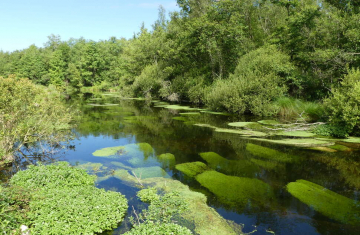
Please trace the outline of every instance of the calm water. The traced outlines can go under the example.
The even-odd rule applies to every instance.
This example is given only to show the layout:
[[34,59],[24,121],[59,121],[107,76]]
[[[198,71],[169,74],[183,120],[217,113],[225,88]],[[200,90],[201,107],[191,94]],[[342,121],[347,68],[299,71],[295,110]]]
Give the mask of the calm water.
[[[169,176],[190,186],[192,190],[204,193],[208,198],[208,205],[212,207],[222,216],[239,224],[244,224],[244,232],[250,232],[257,228],[256,234],[272,234],[266,231],[272,231],[276,234],[360,234],[360,225],[348,225],[323,215],[291,195],[285,187],[288,183],[301,179],[313,182],[346,197],[357,201],[359,200],[360,176],[359,164],[360,160],[360,145],[351,145],[353,151],[330,153],[298,148],[267,144],[249,138],[245,139],[236,134],[219,133],[210,128],[192,125],[197,123],[208,124],[219,127],[227,127],[227,123],[237,121],[250,121],[250,117],[242,117],[226,116],[203,113],[199,115],[182,115],[178,113],[194,111],[174,110],[158,107],[159,103],[141,101],[137,100],[123,100],[109,96],[94,96],[89,94],[78,98],[72,98],[71,103],[74,107],[82,111],[80,123],[75,130],[76,138],[72,143],[73,149],[65,153],[61,158],[75,164],[79,165],[91,162],[104,164],[99,168],[89,168],[90,172],[102,176],[117,168],[112,162],[122,163],[126,166],[133,166],[127,157],[114,159],[93,156],[92,153],[101,148],[111,147],[139,143],[149,143],[154,150],[154,154],[139,158],[142,162],[135,163],[144,166],[161,166]],[[269,185],[275,197],[264,198],[260,206],[250,202],[246,206],[227,203],[225,198],[220,199],[206,188],[201,186],[195,179],[186,176],[175,169],[173,164],[167,164],[155,157],[164,153],[171,153],[175,155],[176,164],[198,161],[208,164],[199,154],[205,152],[214,152],[223,157],[230,167],[224,167],[221,162],[213,168],[226,175],[251,178],[256,178]],[[145,206],[137,200],[136,195],[138,189],[116,178],[110,178],[99,183],[98,187],[119,191],[128,198],[130,206],[134,205],[137,210]],[[290,162],[274,161],[262,159],[247,151],[246,146],[250,143],[263,146],[298,157],[297,161]],[[110,234],[120,234],[129,229],[130,224],[126,221]],[[94,106],[90,104],[106,104],[104,103],[120,104],[116,106]],[[185,120],[174,120],[173,117],[185,117]]]

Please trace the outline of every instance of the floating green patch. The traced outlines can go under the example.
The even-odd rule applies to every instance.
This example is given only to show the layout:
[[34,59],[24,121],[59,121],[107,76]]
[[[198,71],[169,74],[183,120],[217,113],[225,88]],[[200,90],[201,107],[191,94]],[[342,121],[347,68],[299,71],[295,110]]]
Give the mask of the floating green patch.
[[213,169],[219,170],[225,173],[230,174],[238,174],[242,176],[254,176],[255,174],[259,169],[258,167],[249,161],[245,160],[229,160],[223,157],[216,153],[212,152],[206,152],[204,153],[200,153],[200,156],[207,162],[209,167]]
[[271,170],[279,166],[279,163],[270,161],[266,161],[258,159],[252,158],[251,157],[250,161],[255,164],[265,169]]
[[188,162],[190,163],[185,163],[176,165],[175,168],[180,171],[186,175],[190,177],[193,177],[209,169],[204,163],[200,162]]
[[287,154],[280,152],[276,150],[261,146],[249,143],[248,143],[245,149],[254,155],[259,157],[277,161],[282,162],[291,162],[295,160],[298,160],[298,157],[291,156]]
[[262,139],[258,138],[255,140],[277,144],[279,144],[289,146],[308,147],[330,146],[335,144],[333,143],[335,142],[323,141],[325,140],[311,139],[283,139],[279,140],[269,139]]
[[308,149],[319,151],[326,152],[337,152],[337,150],[327,147],[313,147],[311,148]]
[[267,136],[267,134],[262,132],[249,130],[230,129],[222,128],[217,128],[216,127],[215,132],[226,133],[230,133],[242,135],[246,136],[263,137]]
[[200,115],[200,113],[198,112],[187,112],[185,113],[180,113],[180,115],[186,115],[184,116],[189,115]]
[[360,203],[345,197],[341,195],[331,191],[321,186],[305,180],[297,180],[296,182],[292,182],[287,185],[287,190],[295,197],[315,210],[331,218],[346,224],[356,225],[360,223]]
[[254,124],[254,122],[231,122],[233,123],[228,123],[229,126],[238,127],[245,127],[251,124]]
[[257,205],[259,206],[270,200],[273,196],[271,189],[269,185],[257,179],[254,179],[242,177],[228,176],[218,172],[214,171],[205,171],[195,177],[198,182],[204,187],[216,195],[221,202],[228,205],[236,207],[245,207],[250,201],[252,206]]
[[143,101],[147,99],[145,98],[140,97],[138,98],[133,98],[121,97],[121,99],[126,100],[134,100]]
[[352,149],[346,146],[338,144],[334,145],[329,147],[329,148],[340,151],[351,151]]
[[282,136],[297,137],[313,137],[317,135],[308,131],[288,131],[286,132],[280,132],[275,135],[279,135]]
[[187,118],[185,117],[174,117],[172,118],[173,120],[184,121],[184,122],[187,121]]
[[230,113],[222,112],[216,112],[208,110],[202,110],[199,112],[210,114],[217,115],[230,116],[231,114]]
[[89,162],[87,163],[86,163],[75,166],[77,168],[82,169],[89,173],[93,173],[102,172],[106,170],[108,168],[102,165],[104,164],[99,163],[95,163]]
[[152,167],[136,168],[131,171],[132,174],[138,178],[142,179],[158,177],[166,178],[170,178],[170,177],[166,172],[165,170],[158,166],[154,166]]
[[197,124],[193,124],[194,126],[205,127],[216,129],[218,127],[207,124],[199,123],[195,123]]
[[120,162],[116,162],[112,161],[111,163],[110,161],[110,164],[123,169],[132,170],[132,168],[131,167],[124,164]]
[[347,139],[343,139],[340,141],[348,143],[353,143],[360,144],[360,137],[348,137]]
[[281,124],[277,121],[273,120],[262,120],[257,122],[260,123],[264,125],[277,125]]
[[170,153],[164,153],[166,154],[162,154],[157,157],[158,159],[162,164],[163,168],[171,168],[176,164],[176,160],[174,155]]
[[168,105],[164,107],[164,108],[176,110],[199,110],[196,108],[192,108],[188,106],[172,105]]
[[123,155],[127,153],[124,146],[120,146],[116,147],[111,147],[105,148],[98,150],[97,150],[91,154],[94,156],[99,157],[114,158],[118,158]]
[[113,106],[117,106],[120,104],[113,104],[107,103],[103,104],[99,104],[89,103],[91,104],[86,104],[90,106],[96,106],[94,107],[98,106],[100,107]]

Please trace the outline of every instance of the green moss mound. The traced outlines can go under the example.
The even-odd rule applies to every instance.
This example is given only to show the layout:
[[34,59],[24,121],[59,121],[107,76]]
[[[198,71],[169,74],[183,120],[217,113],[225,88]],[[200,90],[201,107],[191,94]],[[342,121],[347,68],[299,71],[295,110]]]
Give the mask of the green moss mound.
[[146,222],[136,226],[128,232],[125,233],[125,235],[156,235],[168,235],[172,234],[185,235],[191,235],[192,233],[190,230],[185,227],[172,223],[162,223],[154,222],[156,223],[150,222]]
[[248,130],[229,129],[224,128],[217,128],[216,127],[215,132],[228,133],[238,134],[246,136],[263,137],[267,136],[267,134],[263,132]]
[[329,190],[321,186],[305,180],[297,180],[296,182],[292,182],[287,185],[287,189],[292,195],[311,207],[315,210],[331,218],[346,224],[351,224],[355,225],[360,223],[360,204],[357,202]]
[[216,112],[208,110],[202,110],[199,112],[203,113],[212,114],[213,115],[217,115],[230,116],[231,114],[230,113],[222,112]]
[[174,155],[170,153],[164,153],[166,154],[162,154],[157,157],[157,158],[161,163],[164,169],[165,168],[169,168],[173,167],[176,163],[176,160]]
[[172,105],[166,105],[168,106],[163,107],[167,109],[180,110],[199,110],[196,108],[192,108],[188,106]]
[[198,112],[187,112],[185,113],[180,113],[180,115],[185,115],[183,116],[190,115],[200,115],[200,113]]
[[175,120],[182,121],[187,121],[187,118],[185,117],[174,117],[171,119]]
[[221,202],[228,205],[239,208],[240,207],[245,207],[251,200],[252,206],[258,205],[262,205],[265,201],[269,201],[270,198],[273,197],[270,186],[260,180],[242,177],[228,176],[224,174],[214,171],[205,171],[195,177],[198,182],[204,187],[216,195]]
[[245,149],[254,155],[259,157],[277,161],[280,162],[291,162],[299,159],[298,157],[287,155],[289,154],[282,153],[276,150],[261,146],[249,143],[248,143]]
[[297,137],[313,137],[317,135],[308,131],[288,131],[286,132],[281,132],[276,134],[282,136]]
[[340,141],[348,143],[353,143],[360,144],[360,138],[358,137],[350,137],[346,139],[343,139]]
[[185,163],[176,165],[175,168],[180,171],[186,175],[190,177],[193,177],[207,170],[209,170],[208,169],[207,165],[201,162],[191,162],[189,163]]
[[238,127],[245,127],[249,125],[255,123],[253,122],[231,122],[233,123],[228,123],[229,126]]
[[72,167],[66,162],[59,162],[52,165],[30,166],[28,170],[18,172],[10,181],[11,186],[19,186],[31,191],[30,211],[28,215],[31,221],[30,233],[35,234],[91,234],[100,233],[106,230],[112,229],[117,227],[118,223],[122,221],[127,210],[127,201],[125,197],[119,193],[96,188],[94,185],[95,176],[90,176],[83,170]]
[[103,148],[92,153],[93,156],[99,157],[114,158],[118,158],[122,155],[126,154],[125,147],[123,146],[116,146],[118,147],[113,147]]
[[346,146],[338,144],[334,145],[329,147],[329,148],[340,151],[351,151],[352,149]]
[[262,160],[253,158],[249,160],[251,161],[251,162],[265,169],[271,170],[279,166],[279,164],[277,162],[267,161]]

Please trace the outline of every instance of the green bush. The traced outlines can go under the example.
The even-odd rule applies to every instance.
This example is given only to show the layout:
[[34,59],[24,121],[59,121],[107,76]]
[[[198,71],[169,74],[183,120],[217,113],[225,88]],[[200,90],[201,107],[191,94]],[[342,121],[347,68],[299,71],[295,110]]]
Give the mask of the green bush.
[[28,170],[17,172],[10,181],[10,186],[15,186],[22,187],[26,190],[31,191],[32,198],[29,203],[29,211],[27,214],[30,220],[30,231],[34,234],[92,234],[97,233],[117,227],[118,223],[122,221],[127,209],[127,201],[125,197],[119,193],[107,191],[94,187],[95,176],[88,175],[84,170],[71,167],[67,162],[59,162],[52,165],[47,165],[31,166]]
[[206,104],[216,110],[224,110],[241,114],[245,112],[250,112],[255,115],[269,116],[277,113],[279,108],[272,102],[283,95],[287,92],[287,85],[293,83],[294,66],[290,62],[290,57],[281,52],[274,46],[267,46],[251,52],[241,57],[235,70],[234,74],[230,75],[229,79],[225,80],[218,80],[213,83],[212,87],[206,97]]
[[340,87],[332,89],[331,96],[324,100],[325,105],[329,119],[330,126],[334,126],[337,130],[341,128],[341,133],[346,133],[342,136],[339,136],[338,133],[332,133],[332,135],[342,137],[346,136],[350,134],[354,134],[359,135],[360,125],[360,69],[354,69],[349,71],[348,75],[345,76],[341,83]]

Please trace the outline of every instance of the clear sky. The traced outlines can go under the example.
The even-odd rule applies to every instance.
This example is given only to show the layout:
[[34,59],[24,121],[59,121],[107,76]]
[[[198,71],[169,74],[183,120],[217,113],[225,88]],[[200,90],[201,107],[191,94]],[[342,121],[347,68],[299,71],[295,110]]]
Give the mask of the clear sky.
[[168,12],[180,9],[176,4],[176,0],[0,0],[0,50],[7,51],[21,50],[33,44],[40,47],[49,39],[46,37],[52,34],[60,35],[62,40],[67,40],[71,38],[78,38],[82,37],[96,41],[109,39],[112,36],[130,38],[134,33],[139,31],[142,21],[148,29],[158,17],[158,9],[161,4]]

